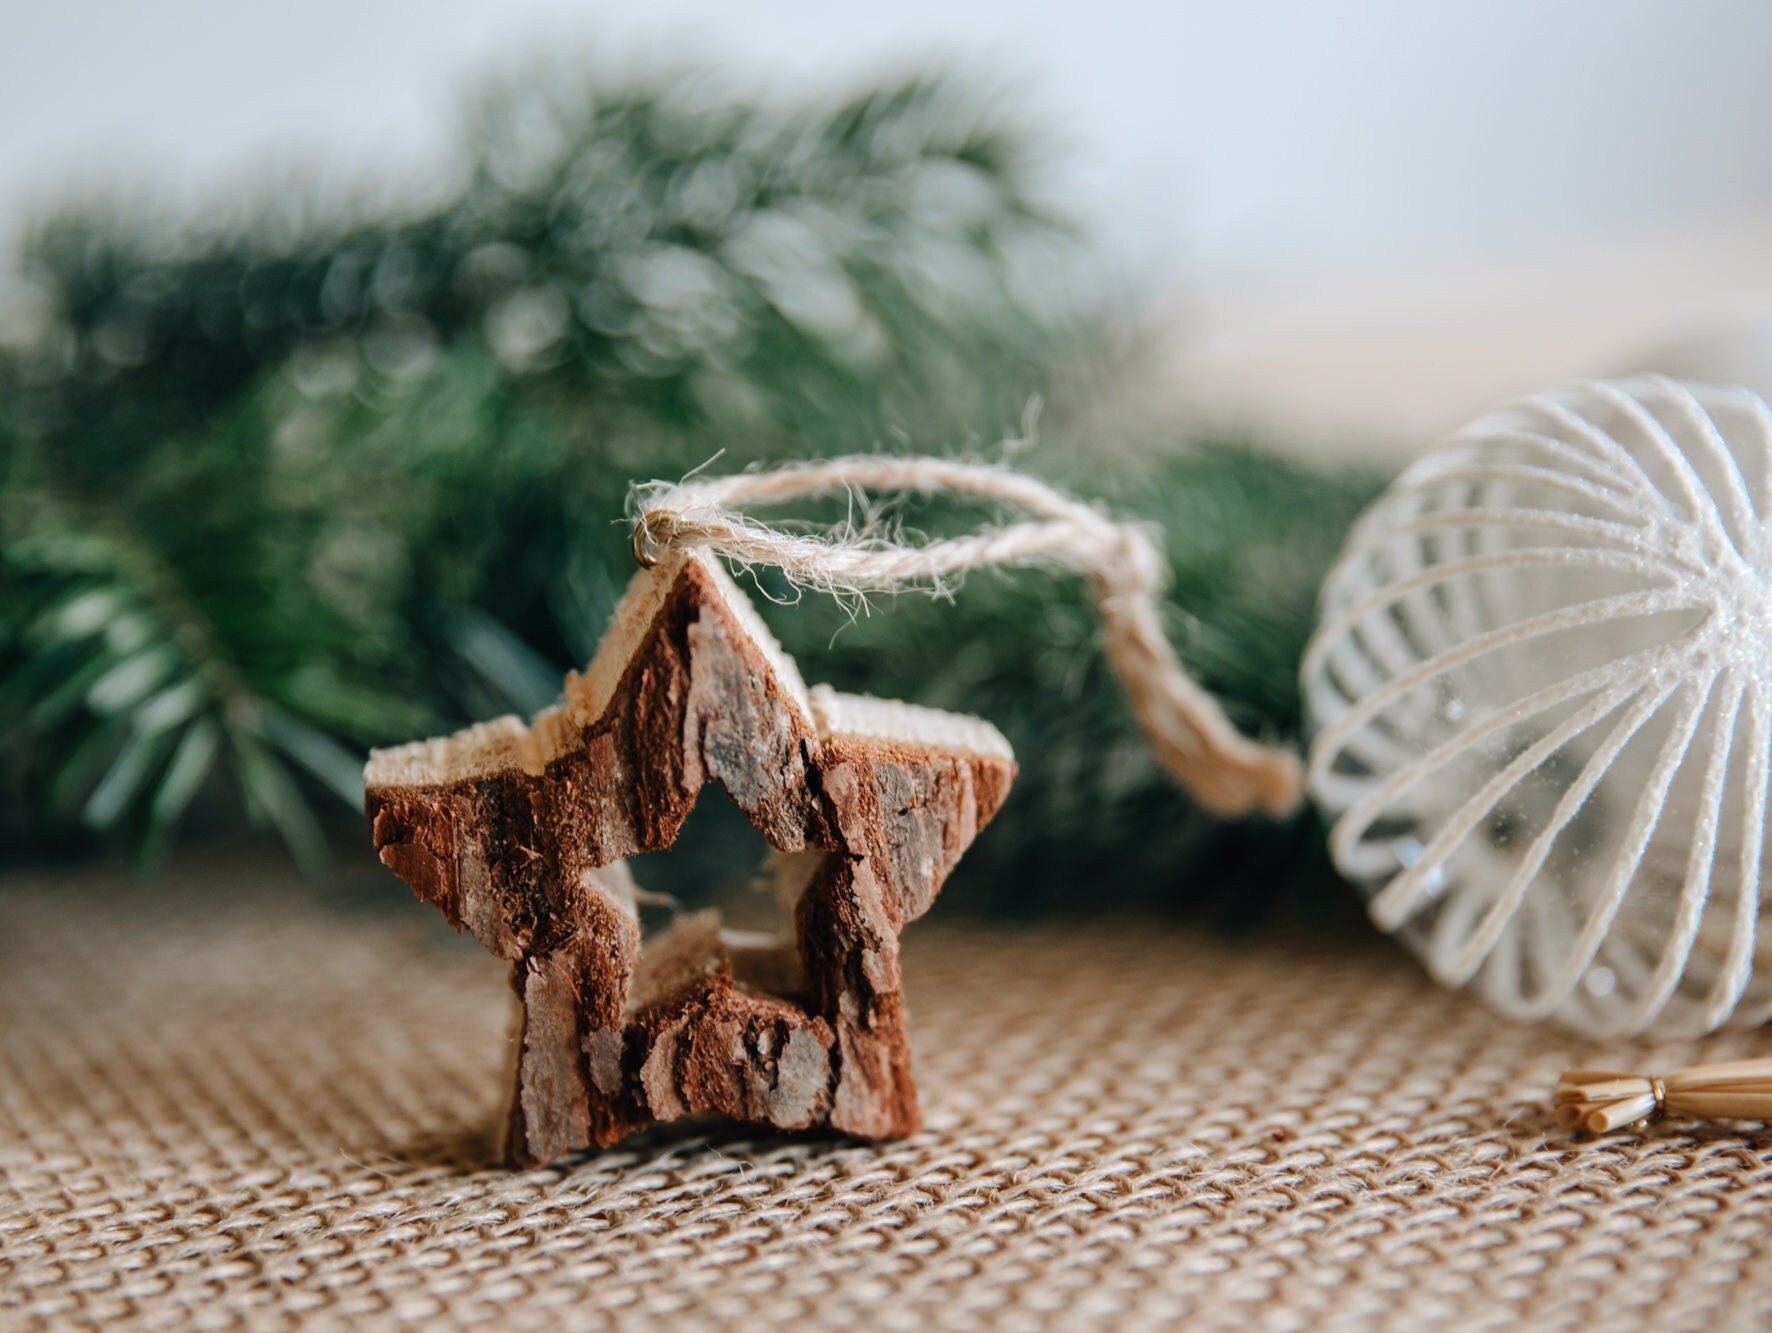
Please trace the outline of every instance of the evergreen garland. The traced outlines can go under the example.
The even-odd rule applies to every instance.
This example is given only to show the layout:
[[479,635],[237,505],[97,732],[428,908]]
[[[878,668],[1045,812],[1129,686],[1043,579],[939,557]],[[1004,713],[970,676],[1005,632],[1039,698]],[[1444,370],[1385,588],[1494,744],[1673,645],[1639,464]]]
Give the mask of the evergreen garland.
[[[92,207],[52,217],[34,232],[22,265],[53,318],[0,359],[0,726],[15,836],[87,828],[128,840],[157,863],[198,794],[225,781],[311,872],[325,865],[324,817],[359,801],[362,750],[551,700],[566,666],[586,661],[633,566],[621,518],[629,483],[693,469],[869,448],[984,449],[1017,421],[1030,396],[1081,374],[1112,375],[1101,319],[1051,300],[1085,255],[1079,240],[1037,201],[1026,135],[958,85],[913,81],[831,104],[767,105],[666,78],[607,88],[556,74],[503,84],[479,103],[458,188],[430,205],[289,223],[275,208],[210,231]],[[903,597],[859,619],[814,601],[764,611],[810,674],[853,688],[983,714],[1002,726],[1024,761],[1017,796],[966,864],[964,882],[1008,908],[1178,893],[1229,848],[1260,855],[1272,881],[1297,869],[1308,831],[1214,826],[1190,809],[1146,752],[1095,646],[1095,626],[1080,589],[1023,576],[975,578],[950,605]],[[1235,448],[1154,448],[1148,440],[1087,440],[1061,407],[1025,464],[1163,527],[1175,573],[1175,632],[1190,665],[1258,732],[1297,734],[1294,676],[1321,572],[1373,479],[1318,475]]]

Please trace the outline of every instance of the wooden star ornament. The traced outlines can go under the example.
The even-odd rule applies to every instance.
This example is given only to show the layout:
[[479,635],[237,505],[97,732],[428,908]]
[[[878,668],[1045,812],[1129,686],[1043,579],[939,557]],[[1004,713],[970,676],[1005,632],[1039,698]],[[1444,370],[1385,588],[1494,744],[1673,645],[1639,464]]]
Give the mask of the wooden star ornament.
[[[367,809],[380,858],[415,891],[511,966],[521,1017],[505,1153],[513,1165],[541,1164],[587,1146],[607,1146],[651,1124],[706,1113],[793,1130],[822,1126],[869,1139],[905,1135],[918,1127],[899,964],[899,932],[928,909],[955,863],[1003,802],[1017,769],[1007,741],[979,719],[808,687],[737,586],[710,556],[676,552],[635,577],[590,668],[567,676],[562,700],[526,726],[510,716],[451,735],[372,753],[365,773]],[[774,891],[791,912],[792,936],[763,942],[723,930],[716,912],[688,914],[643,943],[627,857],[669,848],[707,783],[717,782],[774,849]]]

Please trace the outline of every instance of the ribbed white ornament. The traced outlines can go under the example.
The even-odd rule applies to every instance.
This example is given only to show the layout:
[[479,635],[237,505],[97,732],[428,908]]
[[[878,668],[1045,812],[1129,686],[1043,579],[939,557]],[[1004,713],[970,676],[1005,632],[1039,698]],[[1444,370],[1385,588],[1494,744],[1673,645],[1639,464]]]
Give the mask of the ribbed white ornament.
[[1704,1031],[1726,1022],[1763,1022],[1772,1012],[1772,953],[1761,940],[1772,684],[1772,410],[1752,392],[1648,378],[1575,386],[1520,401],[1447,438],[1414,463],[1358,522],[1324,586],[1320,625],[1307,651],[1301,677],[1311,726],[1310,791],[1332,820],[1331,849],[1338,868],[1365,891],[1374,922],[1401,935],[1444,985],[1473,985],[1498,1010],[1521,1017],[1553,1017],[1588,1033]]

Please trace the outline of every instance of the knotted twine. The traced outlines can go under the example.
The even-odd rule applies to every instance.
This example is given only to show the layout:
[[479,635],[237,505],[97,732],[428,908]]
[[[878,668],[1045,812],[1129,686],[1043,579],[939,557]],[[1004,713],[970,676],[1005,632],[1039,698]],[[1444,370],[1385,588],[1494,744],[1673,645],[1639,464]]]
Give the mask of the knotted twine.
[[[1151,528],[1116,521],[1095,508],[1007,467],[924,458],[854,456],[721,476],[637,485],[630,504],[636,559],[649,566],[667,549],[703,548],[743,566],[773,566],[795,586],[851,599],[917,587],[940,590],[968,572],[994,567],[1040,568],[1083,573],[1103,629],[1105,651],[1160,762],[1204,808],[1223,816],[1290,813],[1301,799],[1303,768],[1293,752],[1255,742],[1238,733],[1214,698],[1189,676],[1161,627],[1160,608],[1168,568]],[[843,494],[855,497],[881,492],[962,498],[1022,513],[1026,518],[948,538],[913,541],[874,524],[809,529],[772,527],[747,515],[746,507]]]

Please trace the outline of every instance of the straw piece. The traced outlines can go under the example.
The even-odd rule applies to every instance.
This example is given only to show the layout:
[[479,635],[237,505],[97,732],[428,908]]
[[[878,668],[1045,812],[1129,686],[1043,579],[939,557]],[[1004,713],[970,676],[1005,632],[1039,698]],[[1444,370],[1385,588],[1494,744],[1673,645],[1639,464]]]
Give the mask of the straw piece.
[[1570,1069],[1560,1077],[1553,1102],[1558,1124],[1600,1133],[1628,1124],[1667,1115],[1727,1119],[1772,1119],[1772,1059],[1758,1059],[1691,1068],[1663,1076],[1650,1076],[1591,1069]]

